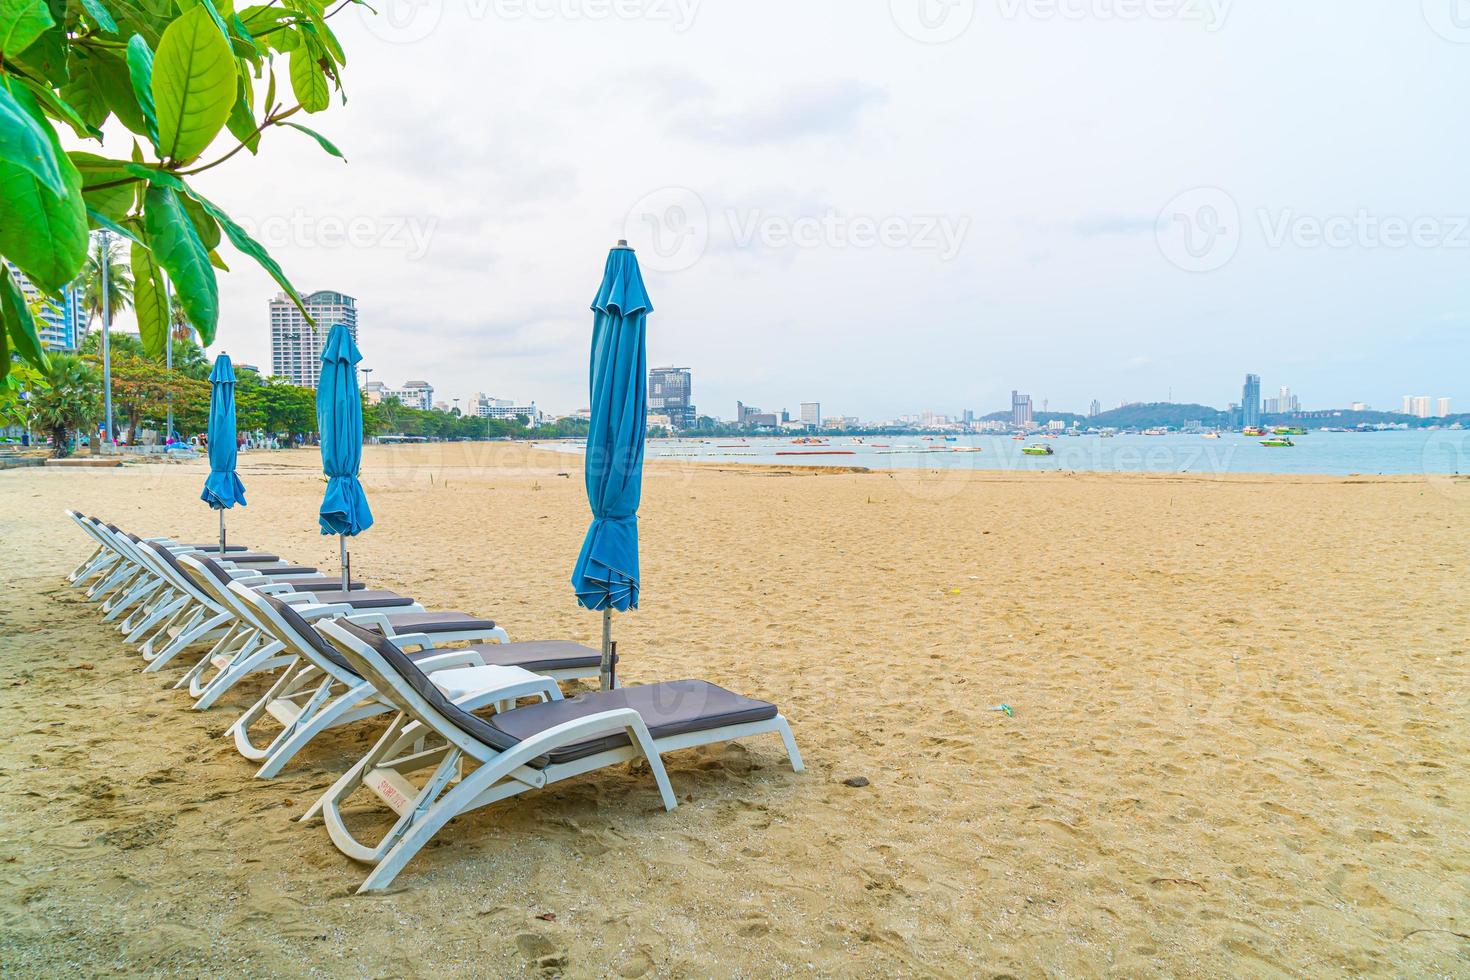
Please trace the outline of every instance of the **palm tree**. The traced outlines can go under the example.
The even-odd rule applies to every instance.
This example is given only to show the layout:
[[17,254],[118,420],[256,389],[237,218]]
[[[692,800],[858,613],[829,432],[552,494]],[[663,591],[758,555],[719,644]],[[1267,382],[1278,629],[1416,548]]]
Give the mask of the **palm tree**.
[[189,320],[176,292],[170,291],[170,324],[172,337],[176,341],[196,341],[195,331]]
[[32,393],[30,400],[31,418],[34,424],[51,433],[54,458],[64,458],[70,451],[69,443],[72,432],[88,427],[102,413],[101,380],[96,369],[87,361],[76,355],[53,353],[49,355],[49,369],[44,372],[44,386]]
[[101,241],[94,242],[82,275],[83,285],[82,308],[87,318],[87,325],[89,329],[94,320],[101,317],[103,309],[102,284],[103,262],[107,265],[109,315],[114,318],[118,312],[131,306],[133,302],[134,283],[127,258],[123,251],[124,242],[117,239],[108,239],[105,251]]

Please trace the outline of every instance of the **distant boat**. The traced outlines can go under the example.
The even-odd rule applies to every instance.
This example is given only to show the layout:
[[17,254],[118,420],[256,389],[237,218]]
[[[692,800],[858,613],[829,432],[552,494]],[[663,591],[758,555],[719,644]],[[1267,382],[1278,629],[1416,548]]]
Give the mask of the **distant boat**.
[[1294,447],[1294,442],[1288,437],[1283,436],[1281,437],[1274,437],[1260,441],[1262,446],[1276,448]]
[[1207,432],[1203,433],[1202,437],[1208,439],[1219,439],[1221,435],[1217,432]]
[[1242,430],[1242,435],[1255,437],[1264,436],[1267,434],[1265,429],[1260,427],[1247,427]]
[[1279,436],[1306,435],[1306,429],[1299,427],[1277,427],[1273,429],[1273,434]]
[[1054,449],[1046,445],[1030,445],[1022,449],[1023,454],[1035,456],[1047,456],[1054,455]]

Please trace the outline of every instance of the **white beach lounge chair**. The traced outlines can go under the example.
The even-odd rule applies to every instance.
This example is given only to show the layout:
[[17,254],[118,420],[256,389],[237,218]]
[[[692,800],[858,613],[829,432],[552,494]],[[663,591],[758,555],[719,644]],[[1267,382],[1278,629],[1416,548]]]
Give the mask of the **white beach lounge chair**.
[[[239,751],[248,759],[264,761],[255,776],[266,779],[279,773],[286,763],[322,732],[394,709],[392,703],[353,670],[352,666],[309,622],[344,611],[329,604],[307,609],[293,606],[291,597],[271,595],[233,581],[228,585],[257,627],[283,643],[286,651],[301,658],[283,673],[269,691],[228,729]],[[431,635],[397,636],[393,642],[401,649],[417,646],[419,651],[407,654],[423,673],[469,666],[514,668],[554,678],[597,678],[601,652],[572,642],[550,641],[509,642],[438,650]],[[251,728],[270,717],[283,727],[265,747],[252,742]],[[497,681],[493,670],[470,675]]]
[[[749,699],[702,681],[682,681],[602,691],[515,708],[482,718],[472,711],[506,701],[504,692],[448,696],[388,638],[345,621],[327,621],[315,625],[363,678],[400,711],[376,745],[320,798],[301,819],[323,816],[332,842],[347,856],[374,866],[358,892],[383,889],[444,824],[457,815],[536,788],[636,757],[646,758],[667,810],[677,805],[660,757],[662,752],[767,733],[780,734],[794,771],[804,768],[789,726],[773,704]],[[360,843],[342,820],[341,805],[359,788],[371,790],[400,817],[376,846]],[[426,768],[431,774],[418,786],[407,777]]]
[[[288,666],[296,659],[279,639],[256,628],[238,595],[223,587],[228,584],[211,569],[214,560],[199,555],[174,559],[185,576],[193,572],[191,585],[197,590],[213,589],[208,598],[210,605],[220,609],[228,624],[217,644],[186,673],[175,686],[188,686],[190,695],[197,698],[193,708],[203,710],[213,706],[221,696],[247,677]],[[508,641],[506,631],[491,620],[453,611],[427,611],[415,602],[408,606],[358,610],[349,603],[360,601],[355,597],[315,610],[315,614],[350,615],[353,621],[391,636],[432,637],[435,643],[467,642],[472,643]],[[322,593],[309,593],[307,599],[319,597]],[[314,609],[310,603],[302,608]]]

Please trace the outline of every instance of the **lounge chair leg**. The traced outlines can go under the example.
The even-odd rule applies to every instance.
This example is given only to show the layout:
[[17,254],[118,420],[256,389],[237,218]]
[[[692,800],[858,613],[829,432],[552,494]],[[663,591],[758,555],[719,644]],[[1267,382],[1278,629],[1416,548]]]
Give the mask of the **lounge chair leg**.
[[303,675],[309,674],[312,669],[309,665],[299,670],[293,668],[284,671],[278,680],[252,706],[227,728],[225,734],[233,737],[237,749],[244,757],[253,761],[259,761],[267,757],[272,743],[264,747],[257,747],[249,738],[249,728],[269,712],[269,707],[275,700],[293,693],[300,688],[299,682]]
[[167,647],[152,658],[145,672],[156,672],[178,655],[195,643],[206,638],[210,633],[227,623],[229,617],[223,614],[216,615],[197,623],[177,636]]
[[196,710],[206,710],[214,705],[219,698],[247,676],[259,669],[265,669],[270,665],[270,661],[284,650],[284,644],[279,641],[272,641],[245,658],[237,658],[213,678],[201,689],[198,699],[192,707]]
[[130,626],[124,640],[130,644],[135,643],[160,621],[171,616],[186,604],[188,600],[186,596],[177,596],[168,601],[155,605],[152,611],[135,624]]
[[[197,679],[214,661],[218,657],[237,655],[238,650],[253,643],[255,639],[255,633],[240,623],[225,626],[224,632],[212,647],[183,675],[173,685],[174,689],[188,687],[193,695]],[[228,618],[222,615],[218,618],[222,620]]]
[[105,614],[102,619],[103,623],[113,621],[134,604],[152,594],[162,584],[154,580],[142,579],[133,584],[117,599],[104,604]]
[[804,772],[804,764],[788,722],[783,716],[777,715],[777,728],[787,752],[794,772]]
[[644,757],[649,766],[658,788],[666,811],[672,811],[678,804],[659,753],[653,739],[644,722],[640,719],[628,725],[626,730],[631,742]]
[[457,750],[449,753],[416,799],[414,809],[404,815],[380,845],[380,849],[391,844],[358,890],[358,895],[388,887],[402,869],[447,822],[460,814],[468,804],[502,779],[513,766],[490,763],[480,767],[442,796],[435,798],[457,769],[461,753]]
[[299,822],[308,823],[315,817],[325,811],[335,811],[340,803],[347,798],[361,786],[366,773],[372,769],[396,747],[404,729],[412,725],[413,721],[400,711],[370,751],[349,769],[299,818]]
[[373,697],[375,690],[371,684],[365,683],[348,690],[319,712],[304,725],[298,718],[298,725],[288,738],[272,745],[268,759],[256,774],[256,778],[273,778],[308,744],[320,733],[343,723],[347,716],[361,712],[354,720],[392,710],[385,705],[375,704],[358,709],[364,700]]

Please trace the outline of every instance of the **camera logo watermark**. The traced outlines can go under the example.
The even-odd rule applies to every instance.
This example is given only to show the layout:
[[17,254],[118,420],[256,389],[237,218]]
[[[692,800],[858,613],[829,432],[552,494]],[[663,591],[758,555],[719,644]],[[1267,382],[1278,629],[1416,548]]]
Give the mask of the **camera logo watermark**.
[[425,40],[438,28],[443,16],[445,5],[441,0],[379,0],[378,4],[358,6],[358,14],[365,28],[373,35],[386,42],[396,44],[410,44]]
[[630,210],[625,220],[625,237],[639,248],[641,263],[654,270],[668,273],[682,271],[691,267],[702,257],[708,245],[710,228],[709,214],[703,199],[695,191],[682,187],[665,187],[644,196]]
[[[676,34],[686,32],[694,23],[700,0],[463,0],[463,10],[470,20],[476,22],[492,19],[502,22],[637,21],[668,24]],[[429,37],[441,25],[447,4],[441,0],[384,0],[377,15],[367,6],[359,7],[359,13],[367,29],[382,40],[397,44],[417,43]]]
[[712,240],[739,251],[801,249],[805,250],[884,249],[931,252],[941,261],[951,261],[961,252],[971,224],[969,216],[935,215],[874,215],[845,213],[831,208],[815,213],[794,214],[755,208],[731,208],[712,214],[699,194],[686,187],[673,187],[656,190],[639,200],[625,218],[625,237],[639,249],[643,263],[660,272],[676,272],[692,267],[707,251]]
[[1191,272],[1211,272],[1224,267],[1234,258],[1240,246],[1242,227],[1240,211],[1233,197],[1219,187],[1204,187],[1182,192],[1165,206],[1156,220],[1155,235],[1161,252],[1167,260],[1179,268]]
[[896,26],[907,36],[922,43],[936,45],[953,41],[968,30],[976,14],[976,0],[889,0],[890,14]]
[[1459,44],[1470,44],[1470,0],[1421,0],[1421,11],[1424,19],[1435,33],[1449,42]]
[[1324,215],[1302,213],[1292,208],[1257,208],[1245,219],[1236,201],[1226,192],[1213,186],[1185,191],[1166,205],[1156,221],[1155,232],[1160,251],[1171,264],[1188,272],[1210,272],[1223,268],[1237,255],[1248,231],[1268,249],[1393,250],[1413,249],[1470,250],[1470,215],[1378,215],[1363,207],[1352,212]]

